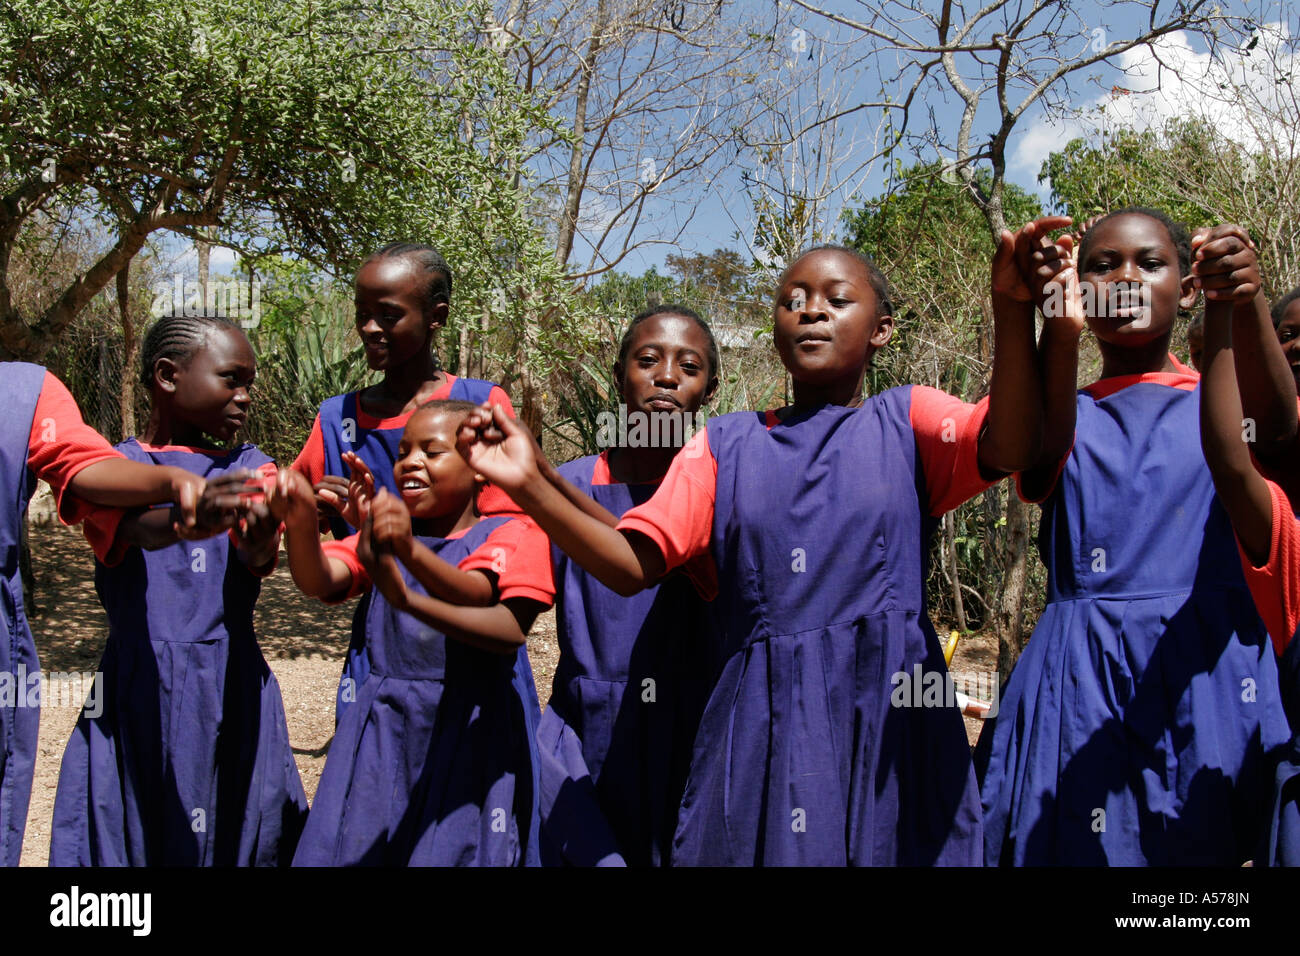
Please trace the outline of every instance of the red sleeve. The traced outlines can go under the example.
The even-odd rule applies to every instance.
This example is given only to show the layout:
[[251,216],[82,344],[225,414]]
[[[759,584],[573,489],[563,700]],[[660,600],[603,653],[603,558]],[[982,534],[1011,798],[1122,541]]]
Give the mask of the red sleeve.
[[555,593],[549,538],[530,518],[512,518],[490,532],[485,542],[458,564],[461,570],[490,570],[496,574],[499,600],[516,597],[522,597],[537,601],[549,607],[553,604]]
[[304,475],[314,485],[325,476],[325,454],[319,412],[318,412],[306,442],[291,466],[292,469]]
[[696,434],[676,455],[660,486],[649,500],[625,513],[617,526],[619,531],[636,531],[648,537],[663,554],[667,571],[681,566],[695,558],[710,558],[707,566],[693,561],[688,572],[703,594],[710,574],[716,589],[716,566],[712,565],[710,549],[717,481],[717,465],[707,441],[708,431],[704,429]]
[[[524,512],[503,490],[489,483],[481,488],[478,495],[477,504],[481,515],[486,516],[500,515],[523,516]],[[508,395],[500,386],[493,386],[489,394],[488,405],[500,405],[513,419],[517,417]]]
[[1257,608],[1271,636],[1276,652],[1282,655],[1300,623],[1300,527],[1285,493],[1278,485],[1268,481],[1272,503],[1270,552],[1263,567],[1255,567],[1237,542],[1246,580]]
[[966,403],[937,389],[926,386],[913,386],[911,392],[910,418],[923,469],[931,516],[943,515],[1001,479],[988,480],[981,475],[978,463],[978,443],[988,410],[988,398],[974,404]]
[[507,393],[498,385],[494,385],[489,394],[488,401],[488,405],[499,405],[508,413],[511,418],[517,418],[517,414]]
[[96,557],[104,565],[112,567],[121,562],[127,550],[126,544],[117,542],[117,531],[126,511],[118,508],[95,508],[85,515],[82,530]]
[[343,596],[324,602],[328,604],[337,604],[358,596],[370,590],[372,584],[358,557],[357,550],[359,534],[353,534],[341,540],[328,540],[322,542],[322,550],[326,557],[343,561],[351,574],[352,582],[347,592]]
[[75,524],[85,518],[93,507],[71,494],[65,494],[69,482],[85,467],[103,460],[122,457],[99,433],[85,424],[73,397],[59,379],[47,371],[35,408],[28,445],[27,464],[34,474],[49,483],[55,495],[61,520],[68,524]]

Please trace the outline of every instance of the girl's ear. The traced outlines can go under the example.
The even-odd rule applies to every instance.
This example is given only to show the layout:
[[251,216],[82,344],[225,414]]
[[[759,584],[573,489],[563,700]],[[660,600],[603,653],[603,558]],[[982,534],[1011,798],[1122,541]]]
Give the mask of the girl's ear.
[[613,377],[616,388],[616,392],[622,397],[625,384],[625,366],[620,362],[616,361],[612,367]]
[[875,350],[883,347],[890,341],[894,328],[894,317],[891,315],[883,315],[878,317],[877,322],[877,326],[869,341]]
[[159,357],[155,362],[153,370],[153,381],[163,392],[174,393],[177,387],[176,378],[179,367],[175,361],[169,358]]
[[1186,310],[1190,309],[1195,303],[1197,297],[1198,291],[1193,284],[1193,278],[1190,274],[1182,278],[1181,283],[1179,305],[1181,309]]
[[710,403],[715,395],[720,383],[719,377],[715,374],[710,378],[701,401],[702,406]]
[[437,302],[430,309],[426,310],[426,315],[431,331],[435,332],[446,326],[449,314],[449,302]]

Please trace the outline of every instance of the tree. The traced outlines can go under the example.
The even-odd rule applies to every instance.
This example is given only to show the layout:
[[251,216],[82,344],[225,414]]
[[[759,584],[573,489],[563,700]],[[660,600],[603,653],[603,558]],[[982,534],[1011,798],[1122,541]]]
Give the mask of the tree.
[[[318,0],[306,6],[251,0],[157,0],[148,4],[95,0],[11,0],[0,24],[0,62],[4,62],[0,141],[7,163],[0,171],[0,356],[38,358],[94,296],[124,270],[152,234],[164,229],[195,239],[235,247],[249,260],[291,252],[334,271],[350,269],[360,255],[395,237],[432,238],[455,264],[473,263],[457,273],[470,299],[488,298],[493,289],[522,289],[563,302],[552,257],[537,245],[525,198],[494,160],[460,135],[466,117],[480,117],[517,145],[539,128],[551,129],[544,110],[518,91],[485,39],[488,7],[473,2],[450,8],[427,0]],[[10,285],[10,265],[24,232],[43,216],[60,223],[93,224],[105,241],[91,263],[64,279],[63,287],[35,312],[20,312]],[[507,337],[520,326],[505,319],[499,334]]]

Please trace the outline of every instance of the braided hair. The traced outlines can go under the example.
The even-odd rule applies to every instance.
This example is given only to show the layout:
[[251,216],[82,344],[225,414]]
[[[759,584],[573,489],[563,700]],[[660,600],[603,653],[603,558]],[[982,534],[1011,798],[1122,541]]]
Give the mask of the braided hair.
[[197,350],[202,347],[209,334],[215,329],[231,329],[243,333],[239,326],[228,317],[208,315],[193,316],[181,314],[161,317],[151,325],[144,337],[141,349],[140,381],[147,391],[153,387],[155,363],[163,357],[181,366],[188,364]]
[[375,261],[385,259],[407,259],[415,269],[426,277],[424,292],[424,310],[426,315],[438,303],[450,304],[452,285],[452,275],[450,267],[440,252],[432,246],[426,244],[398,241],[384,246],[366,259],[363,266]]

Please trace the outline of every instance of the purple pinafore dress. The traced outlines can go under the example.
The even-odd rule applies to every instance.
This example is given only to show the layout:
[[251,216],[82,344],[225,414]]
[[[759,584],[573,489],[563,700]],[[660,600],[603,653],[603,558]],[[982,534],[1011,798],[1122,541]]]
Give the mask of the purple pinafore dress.
[[[253,612],[262,582],[243,565],[228,534],[199,541],[182,541],[152,552],[133,546],[114,568],[96,562],[96,589],[110,621],[95,710],[89,699],[67,744],[55,799],[50,855],[51,866],[227,865],[288,865],[307,814],[307,802],[291,749],[280,689],[259,648],[253,628]],[[163,448],[146,450],[133,437],[116,446],[129,460],[181,468],[209,479],[239,469],[256,470],[271,459],[248,443],[226,454]]]
[[901,683],[925,673],[950,684],[940,645],[925,610],[924,579],[929,502],[910,418],[911,387],[901,387],[870,398],[859,408],[829,406],[797,414],[768,430],[763,414],[734,413],[708,421],[708,441],[718,468],[711,548],[720,579],[716,609],[726,660],[701,720],[672,852],[676,865],[922,865],[979,863],[981,840],[979,803],[963,721],[951,698],[924,707],[918,695],[896,693]]
[[1043,507],[1038,548],[1048,572],[1047,605],[1003,692],[996,720],[985,725],[980,744],[987,865],[1241,865],[1259,847],[1270,782],[1271,754],[1290,737],[1280,700],[1274,652],[1245,583],[1231,527],[1199,448],[1199,392],[1144,380],[1097,398],[1088,389],[1078,393],[1076,439],[1062,475]]
[[[396,610],[373,588],[362,600],[360,622],[371,665],[370,677],[359,687],[357,701],[341,716],[294,864],[300,866],[537,865],[534,727],[513,683],[515,656],[494,654],[448,638],[412,616]],[[459,538],[417,538],[453,566],[471,555],[507,517],[483,518]],[[399,564],[409,589],[424,592],[407,569]]]
[[[0,420],[0,612],[5,630],[0,635],[0,681],[7,685],[0,688],[0,865],[17,866],[20,860],[38,740],[40,671],[36,647],[25,613],[19,559],[22,525],[35,480],[26,463],[36,407],[43,387],[45,368],[27,363],[0,363],[6,409]],[[38,688],[34,698],[28,691],[32,686]]]
[[[552,546],[557,585],[556,606],[559,658],[551,696],[539,726],[543,863],[547,865],[667,865],[670,861],[671,843],[699,720],[717,667],[709,608],[683,573],[672,573],[658,586],[625,598],[610,590]],[[593,473],[600,456],[589,456],[561,465],[558,472],[616,516],[649,499],[658,485],[593,484]]]

